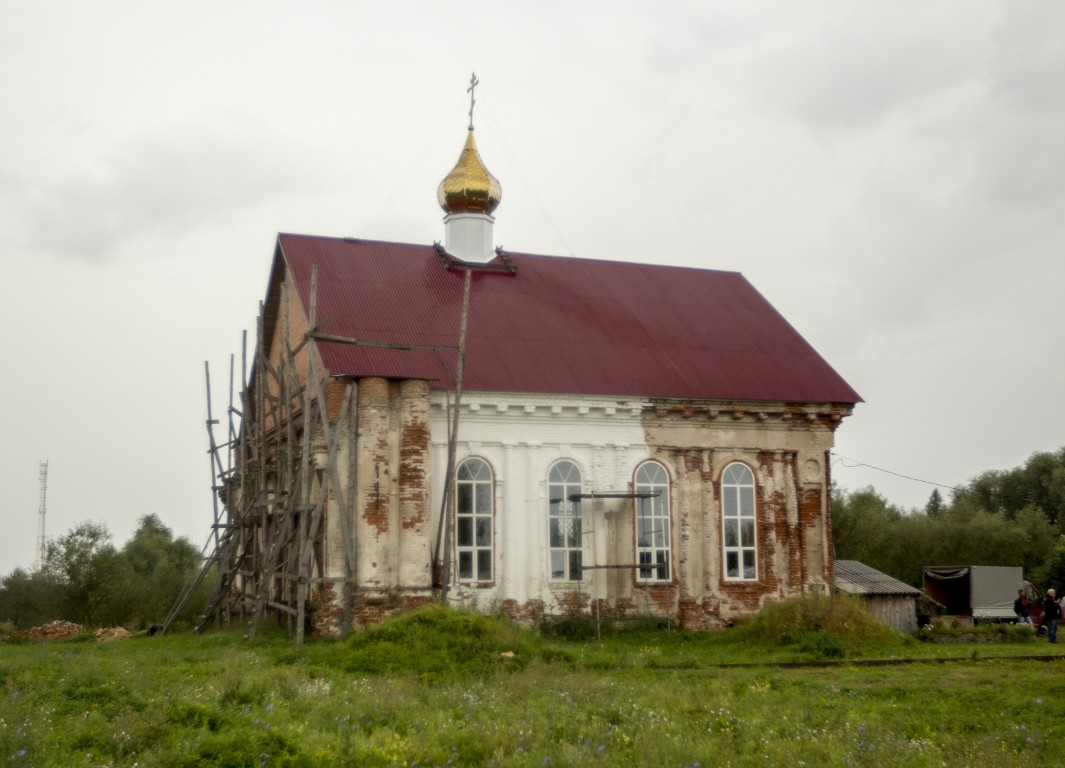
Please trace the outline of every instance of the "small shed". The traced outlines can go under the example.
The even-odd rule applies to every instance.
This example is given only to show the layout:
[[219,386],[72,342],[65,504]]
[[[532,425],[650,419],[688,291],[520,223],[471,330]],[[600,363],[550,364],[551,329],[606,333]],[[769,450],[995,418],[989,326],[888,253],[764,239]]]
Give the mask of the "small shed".
[[903,633],[911,634],[917,630],[917,601],[921,594],[920,590],[860,562],[851,560],[836,560],[835,565],[835,586],[837,591],[853,595],[861,599],[871,615]]

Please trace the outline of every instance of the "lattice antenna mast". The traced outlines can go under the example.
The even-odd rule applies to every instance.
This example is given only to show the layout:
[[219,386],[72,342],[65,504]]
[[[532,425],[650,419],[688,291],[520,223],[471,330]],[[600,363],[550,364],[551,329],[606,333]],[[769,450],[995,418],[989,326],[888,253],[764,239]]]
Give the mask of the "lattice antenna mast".
[[40,480],[40,496],[37,543],[37,561],[36,566],[38,570],[43,568],[46,555],[46,540],[45,536],[46,528],[46,503],[48,460],[40,462],[39,474]]

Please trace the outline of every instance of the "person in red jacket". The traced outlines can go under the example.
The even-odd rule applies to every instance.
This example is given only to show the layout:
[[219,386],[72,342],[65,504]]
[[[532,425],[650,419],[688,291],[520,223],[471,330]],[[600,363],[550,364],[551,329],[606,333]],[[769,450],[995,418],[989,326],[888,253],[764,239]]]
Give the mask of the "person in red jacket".
[[1013,607],[1015,614],[1018,618],[1018,623],[1023,624],[1032,625],[1032,620],[1029,608],[1028,601],[1023,588],[1018,591],[1018,596],[1015,601]]

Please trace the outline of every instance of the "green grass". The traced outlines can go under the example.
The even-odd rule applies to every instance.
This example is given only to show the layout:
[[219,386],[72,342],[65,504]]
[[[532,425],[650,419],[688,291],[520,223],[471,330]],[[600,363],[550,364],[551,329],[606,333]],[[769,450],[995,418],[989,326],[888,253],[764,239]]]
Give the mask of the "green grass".
[[[809,602],[778,608],[733,631],[672,634],[656,627],[600,628],[604,640],[567,640],[515,626],[502,618],[429,607],[338,641],[310,642],[297,648],[285,636],[264,632],[249,642],[230,631],[142,638],[113,643],[67,642],[0,645],[0,766],[551,766],[972,765],[987,761],[1040,763],[1057,759],[1065,733],[1065,657],[1049,662],[1021,658],[1058,651],[1043,640],[1025,643],[961,644],[922,643],[879,631],[849,606]],[[862,659],[941,659],[949,656],[956,660],[871,667],[858,665]],[[773,663],[839,661],[829,666],[781,667]]]

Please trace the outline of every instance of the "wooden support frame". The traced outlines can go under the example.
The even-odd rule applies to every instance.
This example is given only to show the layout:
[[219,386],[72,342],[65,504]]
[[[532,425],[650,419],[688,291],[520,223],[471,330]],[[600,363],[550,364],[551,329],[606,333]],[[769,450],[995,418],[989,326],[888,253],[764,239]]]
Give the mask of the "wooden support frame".
[[[216,583],[196,630],[215,624],[245,623],[247,638],[253,637],[269,613],[285,624],[297,643],[303,642],[315,589],[342,588],[343,626],[350,626],[352,596],[359,593],[352,508],[356,499],[357,388],[354,379],[345,382],[338,411],[330,415],[328,393],[339,384],[321,362],[317,343],[338,343],[406,350],[457,351],[461,360],[462,346],[398,344],[323,334],[317,316],[317,267],[313,267],[306,331],[295,334],[289,312],[291,286],[286,278],[279,281],[276,327],[268,334],[266,306],[260,304],[251,376],[247,381],[247,333],[243,335],[239,409],[233,406],[234,372],[230,364],[229,440],[219,445],[211,429],[218,423],[207,410],[213,487],[223,509],[215,508],[215,552],[205,559],[196,586],[214,569]],[[337,509],[337,522],[343,543],[343,569],[325,578],[324,537],[329,509]],[[463,305],[468,302],[470,275],[466,272]],[[461,397],[461,361],[455,397]],[[207,370],[208,398],[210,402],[210,374]],[[221,451],[229,452],[224,468]],[[346,453],[348,461],[342,466],[341,455]],[[440,359],[445,378],[450,375]]]
[[[339,472],[338,457],[349,430],[343,428],[354,408],[354,386],[348,381],[338,413],[330,415],[326,395],[332,379],[320,360],[312,333],[294,334],[289,313],[289,282],[279,283],[280,314],[268,349],[264,305],[260,306],[251,382],[246,382],[247,338],[245,333],[241,377],[241,409],[230,406],[229,441],[224,445],[234,458],[224,471],[213,433],[210,438],[215,487],[225,509],[216,513],[216,531],[221,530],[214,554],[205,560],[204,572],[216,569],[215,586],[197,629],[238,620],[246,623],[246,637],[253,637],[270,612],[286,623],[296,642],[303,642],[312,588],[325,584],[322,540],[328,498],[335,498],[339,505],[342,529],[349,544],[345,551],[345,582],[353,579],[355,552],[346,513],[352,494]],[[312,330],[315,326],[317,277],[314,271],[308,320]]]

